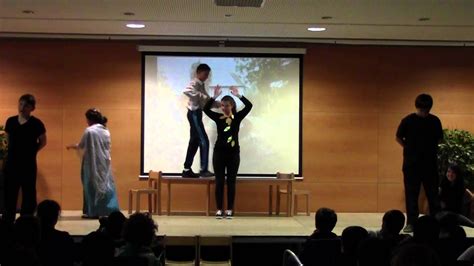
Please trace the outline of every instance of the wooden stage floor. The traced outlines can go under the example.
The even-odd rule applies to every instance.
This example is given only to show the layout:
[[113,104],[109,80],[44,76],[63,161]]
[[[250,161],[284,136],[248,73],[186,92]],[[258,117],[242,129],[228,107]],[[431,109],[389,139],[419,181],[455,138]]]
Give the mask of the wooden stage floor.
[[[179,236],[283,236],[306,236],[312,233],[314,229],[314,212],[309,216],[300,215],[291,217],[277,216],[237,216],[230,220],[224,219],[218,220],[213,217],[191,215],[183,216],[174,215],[170,216],[152,216],[159,226],[158,235]],[[343,229],[351,225],[357,225],[362,226],[368,230],[378,230],[380,227],[383,213],[338,213],[338,221],[335,230],[335,234],[341,235]],[[67,231],[72,235],[85,235],[97,229],[99,225],[98,220],[93,220],[81,219],[81,211],[63,211],[62,216],[57,226],[58,229]],[[474,229],[470,228],[464,228],[469,237],[474,237]]]

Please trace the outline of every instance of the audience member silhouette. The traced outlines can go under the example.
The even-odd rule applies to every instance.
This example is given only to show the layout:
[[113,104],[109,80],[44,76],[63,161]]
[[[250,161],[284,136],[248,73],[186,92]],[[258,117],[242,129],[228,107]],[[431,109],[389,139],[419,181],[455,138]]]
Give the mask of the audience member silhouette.
[[440,260],[434,250],[426,245],[412,243],[402,246],[399,251],[392,259],[390,266],[441,266]]
[[[319,261],[319,265],[334,265],[341,252],[341,244],[336,234],[332,232],[337,222],[337,215],[334,210],[327,208],[319,208],[315,215],[315,226],[316,228],[312,235],[308,237],[302,248],[301,252],[299,254],[299,258],[304,265],[312,265],[315,261]],[[323,244],[322,240],[325,240]]]
[[338,265],[343,266],[357,266],[357,253],[360,242],[368,238],[368,234],[367,230],[362,227],[358,226],[349,226],[343,230],[341,237],[342,243],[342,253],[338,261]]
[[125,224],[124,231],[123,235],[126,243],[118,252],[118,257],[133,257],[146,258],[148,261],[148,265],[159,266],[161,264],[151,248],[152,241],[155,238],[158,227],[153,220],[148,214],[136,213],[131,215],[128,220]]
[[390,263],[390,248],[386,241],[378,238],[370,237],[360,242],[357,255],[358,259],[358,266],[375,266],[373,265],[382,266],[388,266]]
[[115,253],[114,243],[113,243],[112,239],[103,233],[95,231],[85,236],[82,242],[81,249],[81,257],[83,262],[82,266],[109,266],[113,265],[113,260]]
[[123,238],[123,232],[124,226],[127,220],[127,218],[121,212],[117,211],[116,211],[110,214],[104,221],[104,225],[102,229],[102,232],[108,236],[113,240],[115,248],[119,248],[123,246],[125,244],[125,240]]
[[8,254],[4,265],[27,266],[32,266],[41,265],[39,256],[38,255],[38,249],[40,242],[40,227],[38,219],[36,217],[28,215],[22,215],[15,221],[14,226],[13,232],[14,236],[14,242],[8,251]]
[[309,240],[322,239],[330,239],[337,238],[337,235],[332,232],[337,222],[337,215],[334,210],[327,208],[321,208],[316,211],[315,217],[315,226],[316,228],[312,235],[309,238]]
[[425,215],[418,218],[415,223],[413,229],[413,240],[417,243],[421,244],[425,244],[432,247],[435,247],[438,241],[440,232],[440,226],[438,222],[434,217],[429,215]]
[[374,232],[370,233],[371,237],[375,237],[384,240],[388,244],[391,249],[396,246],[403,240],[410,236],[405,234],[400,234],[400,233],[404,226],[405,222],[405,216],[401,211],[397,210],[390,210],[385,213],[382,219],[382,223],[381,230]]
[[39,250],[39,254],[42,265],[53,266],[62,266],[73,265],[74,261],[74,255],[73,251],[74,247],[74,243],[72,237],[66,232],[60,231],[55,229],[61,210],[60,206],[56,201],[50,200],[44,200],[37,206],[37,216],[40,222],[41,233],[41,237]]

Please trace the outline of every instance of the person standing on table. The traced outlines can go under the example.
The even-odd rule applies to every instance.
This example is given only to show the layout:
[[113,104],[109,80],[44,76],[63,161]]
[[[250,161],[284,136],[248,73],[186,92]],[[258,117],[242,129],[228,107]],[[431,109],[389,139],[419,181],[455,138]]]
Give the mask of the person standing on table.
[[21,215],[33,215],[37,205],[36,192],[37,164],[36,158],[39,151],[46,146],[47,142],[45,127],[41,120],[30,114],[35,110],[36,102],[35,97],[30,94],[26,94],[19,97],[18,111],[18,115],[9,117],[5,125],[5,129],[8,139],[8,151],[6,159],[4,171],[5,175],[5,212],[3,218],[8,223],[13,224],[15,217],[19,190],[21,187],[22,193],[22,198]]
[[110,133],[106,126],[107,118],[101,114],[99,110],[93,108],[88,110],[85,114],[88,126],[85,131],[79,144],[74,144],[66,146],[67,149],[78,149],[83,150],[82,164],[81,169],[81,178],[83,186],[83,214],[82,218],[96,219],[102,216],[106,216],[115,211],[120,211],[116,193],[114,180],[112,175],[111,160],[111,142]]
[[430,215],[436,215],[440,208],[440,202],[438,196],[438,186],[439,182],[437,160],[438,144],[443,140],[443,132],[440,119],[436,116],[429,113],[433,105],[433,100],[431,96],[427,94],[419,94],[415,101],[416,113],[409,114],[401,121],[396,134],[396,140],[403,148],[403,168],[407,217],[407,225],[404,229],[404,232],[412,232],[414,224],[419,214],[418,199],[421,185],[422,183],[429,203]]
[[[214,90],[214,95],[207,103],[203,109],[206,115],[216,123],[218,136],[215,144],[213,156],[213,164],[216,180],[216,186],[215,195],[217,208],[216,217],[218,219],[225,217],[229,219],[233,218],[233,212],[235,196],[235,189],[236,179],[240,162],[240,149],[238,137],[241,121],[248,115],[252,108],[252,103],[243,96],[239,94],[239,90],[235,87],[230,88],[231,94],[238,98],[244,103],[245,107],[241,111],[237,112],[234,97],[227,95],[221,99],[221,114],[210,110],[216,99],[222,92],[221,88],[217,85]],[[228,202],[227,211],[223,212],[224,183],[226,179],[227,183],[227,196]],[[227,181],[225,176],[227,171]]]
[[[207,177],[215,176],[214,174],[208,170],[209,158],[209,140],[202,121],[202,109],[205,103],[210,97],[205,88],[205,81],[208,79],[211,69],[207,64],[199,64],[196,70],[196,76],[186,88],[183,93],[189,98],[188,105],[187,118],[190,125],[190,139],[188,145],[184,167],[182,173],[182,177],[190,178]],[[198,174],[193,172],[191,168],[193,163],[194,157],[199,147],[200,151],[200,173]]]

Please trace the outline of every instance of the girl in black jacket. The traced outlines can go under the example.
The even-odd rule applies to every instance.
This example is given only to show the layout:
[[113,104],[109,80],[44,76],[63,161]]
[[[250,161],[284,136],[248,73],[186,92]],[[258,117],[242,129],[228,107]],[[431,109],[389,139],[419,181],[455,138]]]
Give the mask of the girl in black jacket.
[[240,94],[236,87],[231,87],[230,92],[243,102],[245,106],[241,111],[237,112],[236,108],[236,104],[232,96],[224,96],[221,100],[221,106],[222,114],[210,110],[216,98],[222,93],[221,87],[215,86],[214,95],[203,108],[204,113],[208,116],[216,123],[218,136],[215,144],[213,156],[213,164],[216,180],[216,188],[215,193],[217,209],[216,218],[220,219],[224,217],[223,208],[223,197],[226,168],[227,170],[227,193],[228,205],[224,215],[229,219],[233,217],[233,211],[235,195],[235,188],[236,178],[240,162],[240,149],[238,135],[241,121],[247,116],[253,106],[250,101]]

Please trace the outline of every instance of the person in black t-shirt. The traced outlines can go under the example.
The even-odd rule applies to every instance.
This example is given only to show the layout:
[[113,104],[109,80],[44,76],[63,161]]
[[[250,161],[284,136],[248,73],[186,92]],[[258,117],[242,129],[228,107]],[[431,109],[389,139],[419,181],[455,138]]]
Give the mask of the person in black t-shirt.
[[46,130],[44,124],[37,118],[30,114],[35,110],[36,101],[33,95],[27,94],[20,97],[18,107],[19,115],[10,117],[5,124],[5,131],[8,137],[8,152],[5,164],[5,211],[4,218],[7,223],[12,223],[15,219],[17,201],[19,189],[22,188],[22,198],[21,215],[33,215],[37,204],[36,197],[36,183],[37,167],[36,158],[37,152],[43,148],[46,144]]
[[224,215],[229,219],[233,217],[233,211],[235,195],[235,188],[236,178],[240,162],[240,149],[238,137],[241,122],[248,114],[252,108],[251,102],[240,94],[236,87],[231,87],[231,93],[242,101],[245,106],[241,111],[236,112],[236,104],[234,100],[231,96],[224,96],[221,100],[221,107],[222,113],[217,113],[210,110],[217,97],[222,93],[221,87],[217,85],[214,91],[214,95],[206,104],[203,109],[206,115],[208,116],[216,123],[218,136],[215,144],[213,156],[213,164],[216,180],[216,189],[215,193],[217,209],[216,218],[221,218],[224,216],[223,209],[223,198],[226,169],[227,169],[227,193],[228,205]]
[[401,121],[396,134],[396,140],[403,148],[403,167],[407,220],[407,225],[403,232],[411,232],[414,223],[419,216],[418,199],[421,183],[423,185],[428,201],[431,215],[435,215],[440,209],[440,204],[438,196],[438,177],[437,158],[438,144],[443,138],[443,134],[441,122],[437,116],[430,114],[433,103],[432,97],[427,94],[420,94],[415,101],[415,106],[418,111],[407,116]]

